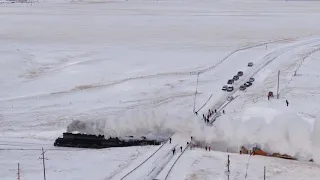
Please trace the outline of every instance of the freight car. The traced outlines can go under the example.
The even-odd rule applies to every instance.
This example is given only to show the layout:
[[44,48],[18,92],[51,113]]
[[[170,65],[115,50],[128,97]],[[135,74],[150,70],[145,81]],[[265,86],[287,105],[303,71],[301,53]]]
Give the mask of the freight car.
[[159,141],[146,139],[145,137],[139,138],[135,138],[132,136],[129,138],[120,139],[117,137],[111,137],[107,139],[102,135],[98,135],[98,136],[94,135],[80,134],[67,133],[63,133],[63,137],[58,139],[54,142],[54,146],[64,147],[68,147],[89,148],[93,148],[97,149],[115,147],[121,147],[136,146],[155,145],[159,145],[162,143]]

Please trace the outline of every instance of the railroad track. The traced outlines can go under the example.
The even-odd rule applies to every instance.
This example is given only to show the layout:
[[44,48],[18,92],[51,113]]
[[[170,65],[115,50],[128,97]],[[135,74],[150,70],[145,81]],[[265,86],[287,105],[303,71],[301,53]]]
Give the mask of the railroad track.
[[[124,175],[120,180],[129,179],[131,180],[130,176],[136,171],[143,166],[148,162],[149,162],[150,159],[155,157],[160,151],[164,149],[165,145],[166,145],[170,144],[168,143],[170,138],[172,138],[173,134],[167,139],[166,139],[165,143],[164,143],[154,152],[147,158],[137,166]],[[171,147],[169,151],[169,153],[167,152],[166,151],[166,155],[172,152],[171,151]],[[108,179],[112,179],[114,177],[108,177],[110,178],[106,178]],[[178,146],[177,145],[173,146],[174,147]]]

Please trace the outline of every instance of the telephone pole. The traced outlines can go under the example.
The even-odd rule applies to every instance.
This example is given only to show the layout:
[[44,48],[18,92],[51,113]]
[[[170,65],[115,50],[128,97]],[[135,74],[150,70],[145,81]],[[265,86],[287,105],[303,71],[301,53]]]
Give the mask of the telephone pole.
[[230,180],[230,161],[229,156],[228,154],[228,159],[227,166],[228,170],[227,168],[227,174],[228,180]]
[[18,178],[16,179],[20,180],[20,167],[18,162],[18,174],[17,172]]
[[44,180],[46,180],[46,173],[45,164],[45,160],[49,160],[46,158],[45,159],[45,154],[46,150],[45,152],[43,148],[42,149],[42,155],[41,153],[42,157],[38,158],[42,160],[43,166],[43,170]]

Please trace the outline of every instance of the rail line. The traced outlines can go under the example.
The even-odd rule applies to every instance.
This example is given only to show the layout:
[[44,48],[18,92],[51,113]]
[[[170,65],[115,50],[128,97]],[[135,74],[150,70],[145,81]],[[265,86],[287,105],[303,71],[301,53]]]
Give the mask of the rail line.
[[[163,148],[166,143],[167,145],[167,143],[172,136],[173,135],[172,133],[170,137],[166,139],[165,143],[164,143],[154,152],[146,159],[141,163],[133,169],[123,176],[120,180],[122,180],[129,176],[129,175],[135,171],[139,168],[151,158],[161,149]],[[108,179],[110,179],[109,177]]]
[[179,154],[179,155],[170,168],[165,178],[165,180],[167,180],[172,170],[176,163],[179,159],[184,153],[188,148],[190,145],[191,144],[187,145],[183,151],[181,151],[183,152]]

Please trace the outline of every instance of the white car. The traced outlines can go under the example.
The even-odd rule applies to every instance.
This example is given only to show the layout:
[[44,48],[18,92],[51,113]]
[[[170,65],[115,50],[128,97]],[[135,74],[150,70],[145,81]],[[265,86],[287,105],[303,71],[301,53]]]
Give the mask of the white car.
[[250,78],[248,82],[254,82],[256,80],[254,78]]
[[229,85],[228,84],[227,91],[228,92],[232,92],[234,89],[234,87]]
[[232,96],[228,96],[227,99],[229,101],[231,101],[235,98]]
[[228,86],[226,85],[224,86],[223,86],[222,90],[225,91],[227,91]]

